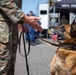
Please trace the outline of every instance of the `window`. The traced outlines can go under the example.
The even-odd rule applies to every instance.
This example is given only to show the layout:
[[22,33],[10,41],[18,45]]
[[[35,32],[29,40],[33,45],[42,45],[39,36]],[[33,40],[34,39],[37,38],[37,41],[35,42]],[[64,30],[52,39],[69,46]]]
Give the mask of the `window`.
[[44,14],[43,15],[47,14],[47,10],[42,10],[41,9],[40,14]]

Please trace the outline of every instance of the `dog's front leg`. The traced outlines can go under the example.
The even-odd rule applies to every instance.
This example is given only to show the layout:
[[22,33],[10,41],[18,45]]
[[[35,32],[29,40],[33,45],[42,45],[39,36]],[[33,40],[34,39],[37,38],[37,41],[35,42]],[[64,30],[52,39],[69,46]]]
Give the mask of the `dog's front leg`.
[[51,62],[50,63],[50,71],[51,75],[56,75],[55,65],[56,59],[56,54],[55,54]]

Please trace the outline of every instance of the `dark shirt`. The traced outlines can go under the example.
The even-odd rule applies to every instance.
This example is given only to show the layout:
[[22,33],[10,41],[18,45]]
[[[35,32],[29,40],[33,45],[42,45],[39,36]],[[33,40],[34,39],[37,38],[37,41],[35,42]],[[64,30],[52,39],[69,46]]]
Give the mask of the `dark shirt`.
[[64,24],[68,24],[68,23],[67,19],[61,19],[60,24],[60,25]]

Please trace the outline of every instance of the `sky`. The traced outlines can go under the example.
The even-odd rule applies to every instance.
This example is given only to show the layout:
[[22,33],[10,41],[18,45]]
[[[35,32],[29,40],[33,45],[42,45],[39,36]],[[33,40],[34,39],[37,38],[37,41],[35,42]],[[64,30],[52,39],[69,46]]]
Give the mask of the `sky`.
[[37,14],[37,9],[38,11],[37,6],[39,3],[46,3],[50,1],[48,0],[23,0],[22,5],[22,9],[25,14],[29,13],[29,11],[33,11],[34,14]]

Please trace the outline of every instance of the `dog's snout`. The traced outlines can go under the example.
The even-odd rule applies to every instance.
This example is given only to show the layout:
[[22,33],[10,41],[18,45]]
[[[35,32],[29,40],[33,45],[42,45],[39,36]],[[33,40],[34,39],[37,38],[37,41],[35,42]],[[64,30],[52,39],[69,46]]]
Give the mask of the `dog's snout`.
[[58,36],[58,40],[60,40],[64,39],[64,35],[63,34],[65,31],[65,27],[63,26],[59,27],[58,28],[56,27],[51,28],[51,34],[53,35],[57,35]]

